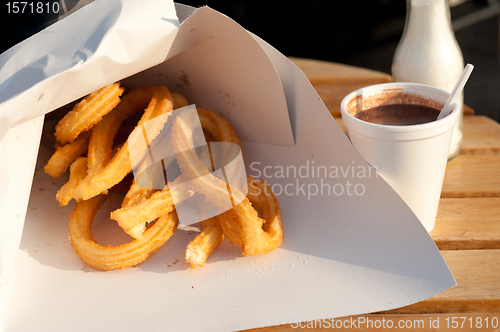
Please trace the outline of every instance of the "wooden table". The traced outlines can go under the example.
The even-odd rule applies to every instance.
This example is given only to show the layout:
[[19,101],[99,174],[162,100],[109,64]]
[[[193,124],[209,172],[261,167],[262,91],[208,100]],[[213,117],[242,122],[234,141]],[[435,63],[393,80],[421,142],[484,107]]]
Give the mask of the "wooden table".
[[[425,328],[420,331],[500,331],[500,124],[484,116],[476,116],[471,108],[466,108],[463,127],[464,141],[460,155],[448,163],[435,227],[431,235],[457,281],[456,286],[429,299],[409,306],[363,316],[375,321],[392,321],[396,327],[398,322],[412,323],[425,322]],[[390,75],[355,67],[320,61],[291,58],[304,72],[342,128],[345,128],[340,117],[339,107],[341,99],[350,92],[362,86],[392,81]],[[296,324],[277,326],[251,330],[279,332],[300,330]],[[310,326],[306,331],[321,331],[330,329]],[[436,323],[439,318],[439,328],[430,329],[430,321]],[[407,331],[412,329],[404,328],[392,328],[391,331]],[[344,329],[352,331],[366,331],[360,327]],[[307,327],[307,321],[302,326]]]

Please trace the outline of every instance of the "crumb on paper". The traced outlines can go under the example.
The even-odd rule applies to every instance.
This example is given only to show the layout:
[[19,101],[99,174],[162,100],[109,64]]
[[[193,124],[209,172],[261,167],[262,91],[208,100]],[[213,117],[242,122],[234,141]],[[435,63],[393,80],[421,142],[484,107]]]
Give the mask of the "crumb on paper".
[[180,80],[184,83],[185,87],[189,88],[190,86],[191,85],[189,79],[188,81],[188,76],[183,70],[181,77],[180,75]]

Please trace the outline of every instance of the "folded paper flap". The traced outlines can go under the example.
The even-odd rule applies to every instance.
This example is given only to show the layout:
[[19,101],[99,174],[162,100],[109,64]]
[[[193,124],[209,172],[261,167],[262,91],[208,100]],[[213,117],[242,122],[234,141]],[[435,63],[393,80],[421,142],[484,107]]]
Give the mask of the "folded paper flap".
[[0,55],[0,140],[4,136],[9,128],[40,116],[79,98],[101,87],[159,63],[165,59],[167,51],[177,31],[178,22],[173,2],[157,0],[145,7],[140,1],[112,0],[110,1],[95,1],[62,20],[50,26]]
[[0,331],[2,328],[2,321],[4,313],[5,295],[9,282],[21,238],[32,181],[43,124],[43,116],[9,130],[4,140],[0,141],[0,182],[1,186],[0,193]]
[[[288,146],[294,146],[294,140],[287,105],[280,79],[272,62],[259,44],[244,28],[228,17],[208,7],[203,7],[198,9],[180,25],[176,39],[172,45],[177,55],[154,67],[137,74],[123,81],[123,85],[133,85],[163,84],[173,91],[181,93],[192,103],[224,115],[233,126],[242,140]],[[185,50],[180,55],[178,50]]]

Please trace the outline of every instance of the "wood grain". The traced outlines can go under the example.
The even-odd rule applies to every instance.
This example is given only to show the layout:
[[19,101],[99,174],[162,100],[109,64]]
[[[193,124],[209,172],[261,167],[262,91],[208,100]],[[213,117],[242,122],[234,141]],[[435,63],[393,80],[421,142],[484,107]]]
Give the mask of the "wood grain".
[[460,155],[448,163],[446,170],[441,197],[444,198],[483,197],[500,197],[500,155]]
[[500,124],[485,116],[465,116],[463,120],[463,132],[464,136],[461,154],[500,154]]
[[500,250],[443,250],[441,252],[457,282],[456,286],[429,299],[409,306],[385,312],[386,313],[473,313],[500,313]]
[[290,57],[289,59],[297,65],[305,74],[333,116],[340,117],[340,104],[343,98],[351,92],[365,86],[381,83],[392,82],[392,77],[388,74],[368,69],[341,64],[318,60],[297,58]]
[[[443,250],[442,254],[457,282],[456,286],[429,299],[409,306],[369,315],[362,316],[383,319],[422,319],[422,317],[442,317],[439,321],[444,321],[446,317],[497,317],[500,321],[500,250]],[[281,332],[296,330],[291,324],[248,330],[254,332],[260,331]],[[320,328],[316,329],[312,328],[307,331],[320,331],[325,330]],[[441,325],[441,329],[434,329],[441,332],[446,325]],[[427,326],[426,331],[434,331]]]
[[336,84],[313,84],[313,86],[332,115],[336,118],[341,117],[340,106],[341,102],[345,96],[351,92],[363,87],[370,85],[369,83],[362,82],[358,83],[345,83],[340,85]]
[[246,330],[246,332],[290,332],[300,330],[304,330],[312,332],[327,331],[333,330],[338,331],[358,331],[363,332],[372,331],[386,331],[388,330],[396,332],[421,331],[431,332],[444,331],[499,331],[500,315],[492,313],[485,314],[469,313],[462,314],[371,314],[338,318],[334,319],[327,319],[276,326]]
[[391,75],[369,69],[331,62],[319,60],[289,57],[290,60],[301,69],[313,85],[316,84],[334,84],[357,83],[363,82],[370,84],[388,82],[392,81]]
[[460,250],[483,249],[500,249],[500,197],[492,198],[463,198],[459,199],[447,198],[442,198],[440,201],[435,227],[430,234],[433,239],[440,250]]
[[[497,139],[489,135],[496,130],[495,128],[500,125],[487,117],[479,117],[477,121],[473,119],[465,119],[470,117],[464,117],[464,131],[466,136],[463,143],[468,145],[466,145],[465,151],[453,160],[448,162],[441,197],[446,198],[479,197],[500,197],[500,153],[494,155],[492,151],[500,151],[500,137]],[[346,132],[346,128],[341,118],[336,118],[337,122],[343,131]],[[491,145],[481,147],[480,142],[490,142]],[[472,132],[476,133],[474,138],[468,139]],[[484,129],[475,129],[476,125],[480,126]],[[472,116],[469,118],[475,118],[478,116]]]

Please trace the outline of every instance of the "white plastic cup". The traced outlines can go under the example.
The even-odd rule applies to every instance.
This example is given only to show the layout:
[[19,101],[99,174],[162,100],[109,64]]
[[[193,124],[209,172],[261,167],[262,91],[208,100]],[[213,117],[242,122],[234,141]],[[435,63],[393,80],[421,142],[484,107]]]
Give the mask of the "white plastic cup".
[[401,83],[397,82],[370,86],[356,90],[345,97],[341,103],[341,114],[350,139],[356,149],[367,162],[378,170],[380,176],[391,186],[413,211],[429,233],[434,227],[450,146],[453,126],[457,123],[460,115],[456,108],[447,116],[439,120],[417,125],[399,126],[375,124],[358,119],[354,115],[359,111],[385,104],[417,104],[432,107],[440,110],[444,105],[449,95],[446,91],[432,86],[415,83]]

